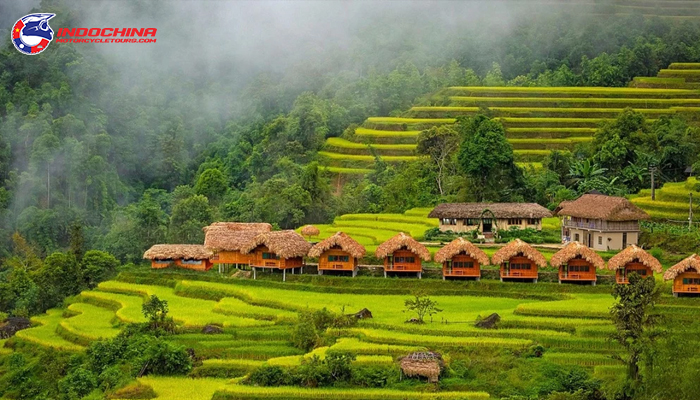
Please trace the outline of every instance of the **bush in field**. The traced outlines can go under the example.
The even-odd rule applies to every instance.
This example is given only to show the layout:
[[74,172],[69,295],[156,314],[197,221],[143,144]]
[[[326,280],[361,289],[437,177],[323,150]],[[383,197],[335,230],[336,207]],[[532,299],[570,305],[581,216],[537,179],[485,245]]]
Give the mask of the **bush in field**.
[[352,384],[363,387],[374,388],[382,388],[396,382],[400,374],[398,369],[395,365],[385,366],[375,366],[360,366],[352,368]]
[[496,234],[496,241],[499,243],[506,243],[518,238],[528,243],[560,243],[561,239],[558,235],[529,228],[522,229],[512,225],[508,230],[498,230]]
[[60,392],[63,399],[70,400],[76,400],[82,398],[97,388],[97,379],[91,371],[83,368],[77,368],[69,373],[62,379],[58,381],[59,392]]
[[294,346],[308,352],[322,343],[323,339],[323,335],[329,327],[344,328],[351,327],[358,322],[354,317],[341,314],[336,314],[324,308],[311,312],[301,312],[292,333],[292,342]]
[[157,295],[152,295],[142,306],[142,313],[148,320],[150,329],[155,332],[163,331],[168,332],[172,332],[174,329],[174,322],[172,318],[168,316],[168,302],[165,300],[160,300]]
[[255,385],[264,386],[280,386],[287,385],[292,381],[288,371],[278,366],[263,365],[252,372],[247,379],[247,382]]

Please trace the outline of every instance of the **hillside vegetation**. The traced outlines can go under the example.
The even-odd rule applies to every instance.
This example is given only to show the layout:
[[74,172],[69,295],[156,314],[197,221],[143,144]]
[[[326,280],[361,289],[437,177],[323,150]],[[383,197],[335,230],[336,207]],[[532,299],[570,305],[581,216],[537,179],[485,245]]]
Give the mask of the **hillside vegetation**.
[[677,115],[692,121],[700,120],[700,64],[688,63],[673,63],[666,69],[661,70],[656,78],[635,78],[628,88],[567,87],[451,87],[441,91],[430,98],[431,106],[414,106],[400,117],[371,117],[345,138],[329,138],[319,155],[331,172],[346,174],[364,174],[374,165],[376,155],[389,163],[413,161],[418,158],[416,141],[421,131],[432,127],[454,123],[456,118],[483,113],[501,122],[505,127],[508,140],[513,147],[516,161],[521,165],[540,167],[543,160],[552,150],[573,151],[578,145],[592,142],[596,131],[602,123],[612,121],[627,108],[641,113],[650,124],[660,117]]

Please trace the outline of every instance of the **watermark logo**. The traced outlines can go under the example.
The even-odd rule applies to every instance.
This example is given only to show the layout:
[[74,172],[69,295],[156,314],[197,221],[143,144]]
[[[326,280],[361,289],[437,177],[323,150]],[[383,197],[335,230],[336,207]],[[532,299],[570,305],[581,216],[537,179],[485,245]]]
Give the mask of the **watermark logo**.
[[53,38],[54,33],[49,24],[49,20],[57,14],[49,13],[38,13],[27,15],[19,19],[15,24],[12,31],[12,41],[16,49],[22,53],[29,55],[35,55],[44,51],[48,46]]

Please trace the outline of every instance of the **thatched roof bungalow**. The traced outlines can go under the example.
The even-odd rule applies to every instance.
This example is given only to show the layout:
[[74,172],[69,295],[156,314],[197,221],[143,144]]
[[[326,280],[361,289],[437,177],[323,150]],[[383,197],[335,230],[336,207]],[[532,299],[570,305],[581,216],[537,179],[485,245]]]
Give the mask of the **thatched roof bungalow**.
[[[267,232],[259,234],[241,248],[241,254],[252,254],[251,265],[256,273],[256,268],[282,269],[281,270],[300,268],[303,267],[303,259],[311,248],[311,244],[306,241],[301,235],[292,230],[277,231]],[[286,280],[286,273],[283,274]]]
[[505,279],[528,279],[537,282],[538,276],[538,267],[544,268],[548,264],[543,255],[531,246],[520,239],[515,239],[504,246],[494,253],[491,259],[494,265],[500,265],[500,277],[502,282]]
[[653,256],[641,248],[635,245],[630,245],[622,251],[615,255],[608,261],[607,268],[616,272],[616,282],[620,284],[627,284],[629,274],[634,273],[646,277],[653,276],[653,272],[662,273],[663,269],[661,263]]
[[243,255],[240,250],[244,245],[252,241],[258,234],[271,231],[273,227],[267,223],[216,222],[204,228],[205,236],[204,245],[215,253],[212,259],[213,264],[240,265],[249,265],[251,260],[249,255]]
[[422,265],[421,260],[425,261],[429,261],[431,257],[429,250],[423,245],[405,233],[401,232],[378,246],[375,253],[377,258],[384,259],[384,275],[387,276],[387,272],[406,272],[417,273],[418,277],[421,278],[422,272]]
[[576,200],[563,202],[555,209],[555,213],[562,218],[562,237],[565,242],[578,241],[596,250],[620,250],[625,248],[630,244],[637,244],[639,232],[639,220],[646,220],[650,218],[648,214],[625,198],[588,193],[583,195]]
[[481,273],[480,266],[489,264],[489,257],[480,249],[464,238],[459,237],[440,249],[435,256],[435,261],[443,264],[443,279],[450,277],[462,277],[480,279]]
[[541,219],[553,216],[549,210],[536,203],[443,203],[435,207],[429,214],[428,218],[438,218],[441,231],[467,232],[476,230],[490,238],[497,229],[507,230],[511,227],[526,228],[541,230],[542,226]]
[[585,282],[590,282],[595,286],[596,280],[596,269],[600,269],[604,268],[605,264],[604,260],[592,249],[578,242],[572,242],[553,255],[550,261],[551,266],[559,269],[559,283],[564,281]]
[[214,254],[204,246],[193,244],[155,244],[143,254],[143,259],[150,259],[152,262],[152,268],[158,269],[167,267],[171,265],[176,265],[185,268],[199,270],[208,270],[212,266],[210,259]]
[[359,261],[366,253],[366,249],[359,243],[348,235],[343,232],[337,232],[337,233],[323,240],[312,247],[307,256],[319,259],[318,266],[318,272],[320,276],[325,271],[350,271],[353,277],[356,275],[358,267]]
[[680,294],[700,294],[700,256],[694,254],[676,264],[667,270],[663,276],[664,280],[673,280],[673,295],[677,297]]

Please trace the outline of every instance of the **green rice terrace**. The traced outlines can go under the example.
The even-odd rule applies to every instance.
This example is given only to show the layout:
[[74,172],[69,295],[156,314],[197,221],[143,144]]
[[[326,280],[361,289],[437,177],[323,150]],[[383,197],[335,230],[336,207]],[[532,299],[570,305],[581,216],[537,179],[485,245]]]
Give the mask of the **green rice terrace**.
[[693,204],[692,209],[694,221],[700,218],[700,208],[697,202],[700,201],[700,183],[694,176],[684,182],[672,183],[667,183],[662,187],[655,190],[655,200],[651,200],[651,190],[647,189],[641,190],[639,194],[635,195],[630,198],[631,202],[643,209],[655,220],[670,220],[683,222],[688,221],[690,205],[689,204],[691,194],[693,198]]
[[[187,377],[146,376],[138,379],[138,385],[152,387],[158,399],[323,399],[330,398],[365,399],[488,399],[494,390],[475,378],[445,379],[439,393],[420,393],[432,386],[412,386],[406,391],[400,386],[379,389],[343,388],[256,387],[244,384],[242,378],[261,365],[294,367],[315,356],[322,358],[330,351],[348,352],[356,355],[353,366],[395,366],[398,358],[410,352],[427,349],[441,352],[449,368],[470,360],[477,363],[508,354],[514,364],[533,367],[547,363],[565,366],[580,366],[602,381],[613,381],[625,373],[612,356],[622,350],[606,337],[614,330],[607,316],[612,300],[608,286],[589,287],[540,283],[536,285],[492,281],[472,282],[445,282],[432,279],[423,280],[295,276],[285,283],[272,275],[257,281],[220,277],[217,273],[176,272],[172,270],[152,271],[145,268],[136,268],[121,273],[116,280],[103,282],[94,290],[85,291],[71,300],[65,310],[53,309],[34,319],[35,327],[21,331],[7,343],[10,347],[24,343],[76,353],[96,339],[114,337],[128,323],[145,322],[140,307],[148,296],[155,295],[168,302],[170,313],[177,325],[177,333],[170,338],[173,343],[193,349],[201,361]],[[307,353],[290,344],[290,331],[300,311],[327,309],[337,313],[354,312],[367,307],[374,316],[348,328],[328,328],[328,343]],[[406,324],[407,316],[403,311],[403,302],[416,288],[429,293],[443,311],[423,325]],[[700,317],[700,302],[685,298],[682,305],[666,293],[658,309],[683,319]],[[474,321],[496,312],[502,317],[497,329],[476,328]],[[202,327],[213,324],[223,328],[220,334],[201,334]],[[541,346],[544,352],[540,358],[528,355],[534,346]],[[128,387],[111,398],[128,398]]]
[[645,115],[650,122],[667,115],[682,115],[694,122],[700,114],[700,64],[688,63],[674,63],[654,77],[635,78],[628,88],[573,87],[449,87],[431,97],[432,106],[415,106],[399,117],[370,117],[347,138],[328,138],[319,156],[329,171],[343,175],[365,174],[372,170],[376,156],[389,163],[417,160],[417,138],[421,131],[434,126],[454,123],[457,117],[474,115],[485,111],[503,123],[508,140],[512,144],[516,161],[521,165],[540,166],[543,159],[553,150],[570,151],[578,145],[590,142],[601,123],[614,119],[626,108],[631,108]]

